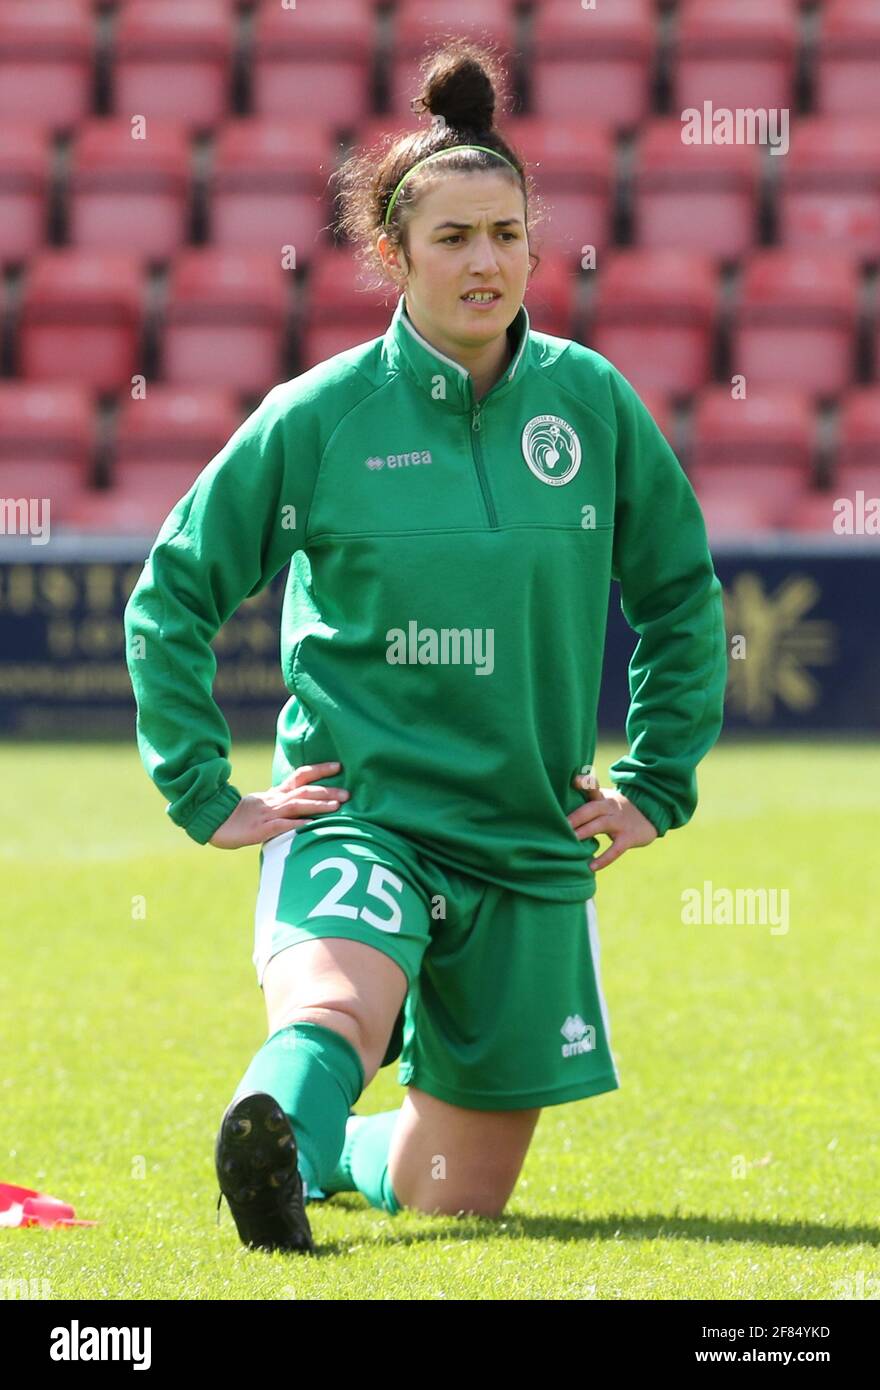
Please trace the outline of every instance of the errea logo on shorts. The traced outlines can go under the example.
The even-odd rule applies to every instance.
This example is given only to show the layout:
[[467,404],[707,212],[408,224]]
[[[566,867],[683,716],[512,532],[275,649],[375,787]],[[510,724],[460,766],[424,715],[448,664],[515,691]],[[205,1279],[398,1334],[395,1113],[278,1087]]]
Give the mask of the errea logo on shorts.
[[596,1031],[594,1026],[586,1023],[579,1014],[567,1017],[560,1031],[566,1040],[561,1049],[562,1057],[569,1057],[594,1050],[595,1046]]
[[366,467],[372,470],[378,470],[385,467],[392,468],[400,468],[430,464],[432,460],[431,452],[427,450],[400,454],[393,454],[385,457],[377,456],[368,457],[365,461]]

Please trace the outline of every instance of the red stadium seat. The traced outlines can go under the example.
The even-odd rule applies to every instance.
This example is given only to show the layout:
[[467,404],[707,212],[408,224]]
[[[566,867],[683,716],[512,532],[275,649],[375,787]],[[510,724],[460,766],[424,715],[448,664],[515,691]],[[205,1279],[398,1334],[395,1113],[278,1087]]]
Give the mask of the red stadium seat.
[[278,260],[259,253],[205,249],[186,249],[175,260],[170,279],[162,345],[163,379],[178,384],[220,386],[240,392],[263,392],[278,383],[282,365],[282,352],[291,281]]
[[599,3],[594,10],[585,10],[564,0],[548,0],[535,8],[531,73],[531,110],[545,118],[589,119],[620,128],[635,128],[648,113],[651,99],[651,83],[656,35],[655,20],[650,0],[614,0],[613,4]]
[[[260,3],[265,3],[265,0],[209,0],[216,8],[220,10],[228,17],[230,21],[234,22],[241,11]],[[120,14],[126,10],[145,4],[162,3],[166,0],[91,0],[96,9],[111,9]],[[201,1],[206,4],[206,0]]]
[[49,524],[63,514],[70,501],[91,477],[95,446],[94,401],[92,393],[83,385],[49,383],[43,384],[0,380],[0,496],[8,499],[29,498],[49,498]]
[[725,259],[740,257],[753,246],[756,236],[761,169],[759,149],[749,144],[709,145],[687,145],[682,140],[683,125],[679,119],[660,117],[645,126],[637,151],[632,185],[637,244],[647,248],[693,248]]
[[159,259],[170,257],[188,238],[189,188],[189,145],[184,124],[149,120],[146,138],[133,139],[131,123],[124,119],[92,120],[81,126],[71,154],[69,233],[72,244],[96,249],[114,249],[122,245],[133,252]]
[[411,113],[411,101],[423,85],[419,62],[444,34],[453,33],[458,37],[470,37],[479,41],[486,40],[497,45],[497,56],[510,88],[512,74],[510,56],[516,49],[516,27],[512,0],[445,0],[441,6],[428,0],[405,0],[397,5],[394,20],[389,91],[390,110],[398,115]]
[[876,0],[829,0],[821,15],[816,76],[816,109],[823,115],[880,115],[880,3]]
[[784,525],[783,506],[763,496],[731,496],[726,493],[701,495],[698,491],[697,497],[707,529],[710,544],[720,540],[740,540],[753,535],[780,529]]
[[395,140],[404,133],[417,134],[424,131],[426,122],[413,112],[408,115],[402,113],[398,115],[390,114],[369,116],[359,123],[355,135],[355,145],[358,153],[374,148],[378,151],[384,147],[386,139]]
[[797,496],[811,485],[814,470],[815,422],[812,401],[808,394],[783,388],[753,389],[744,400],[732,398],[729,385],[710,385],[701,393],[694,411],[689,474],[699,495],[717,497],[723,493],[735,497],[745,494],[766,499]]
[[[7,521],[5,535],[36,534],[38,530],[51,537],[66,520],[68,513],[83,489],[69,468],[61,462],[34,465],[6,464],[0,457],[0,496],[15,504],[11,511],[15,521]],[[48,542],[37,540],[33,544],[41,545]]]
[[790,153],[780,164],[779,220],[781,239],[788,247],[845,251],[866,261],[880,258],[880,126],[874,117],[822,117],[802,119],[794,127]]
[[733,111],[745,108],[789,108],[792,104],[798,40],[798,21],[795,13],[759,0],[712,0],[700,5],[685,5],[678,22],[673,75],[673,108],[696,108],[702,112],[704,102]]
[[696,391],[709,380],[717,297],[714,263],[710,257],[679,251],[619,250],[611,254],[600,271],[592,315],[590,346],[605,356],[630,379],[637,390],[654,389],[678,396]]
[[324,123],[332,127],[350,126],[360,121],[370,111],[375,18],[372,5],[362,0],[335,0],[330,4],[287,9],[275,4],[263,5],[256,13],[253,54],[253,102],[256,115],[279,116]]
[[155,535],[161,522],[153,526],[145,521],[143,511],[136,499],[127,499],[115,490],[99,490],[91,487],[80,490],[68,500],[62,512],[57,529],[62,533],[119,535],[132,534]]
[[29,122],[4,121],[0,122],[0,262],[17,262],[25,259],[41,247],[45,239],[48,202],[49,179],[52,156],[50,139],[46,131]]
[[124,398],[117,423],[113,478],[116,485],[122,485],[133,472],[146,468],[152,471],[159,465],[200,470],[219,452],[241,423],[242,417],[235,393],[214,387],[181,387],[163,383],[149,383],[143,399]]
[[363,278],[359,260],[346,248],[321,249],[314,257],[309,285],[309,303],[300,346],[300,361],[302,371],[340,352],[381,335],[386,331],[397,299],[394,287],[389,283],[387,289],[377,291],[368,289]]
[[270,250],[280,256],[282,245],[294,245],[298,265],[308,259],[330,219],[326,204],[327,180],[336,163],[339,149],[328,126],[274,118],[248,118],[228,122],[218,134],[213,167],[209,183],[212,241],[217,246]]
[[777,247],[756,252],[746,267],[732,327],[731,348],[733,373],[742,373],[753,386],[784,385],[805,389],[819,396],[833,396],[848,387],[853,377],[858,309],[858,274],[855,265],[847,258],[808,252],[791,252]]
[[788,525],[790,530],[813,535],[834,535],[834,492],[822,492],[817,488],[813,488],[808,492],[803,493],[793,505],[788,515]]
[[143,470],[123,488],[107,490],[88,489],[80,491],[67,505],[63,514],[64,529],[78,532],[154,536],[176,503],[188,492],[198,473],[199,469],[160,465],[157,470]]
[[432,29],[446,29],[458,32],[460,24],[466,29],[479,29],[491,43],[503,43],[510,38],[509,24],[511,11],[516,9],[516,0],[478,0],[478,4],[467,4],[465,0],[395,0],[395,19],[430,24]]
[[535,331],[568,338],[573,337],[575,325],[577,278],[572,275],[570,257],[551,250],[539,252],[540,263],[527,282],[524,300],[530,319],[530,325]]
[[852,390],[842,403],[839,425],[839,435],[834,484],[842,494],[852,496],[859,488],[872,497],[880,497],[880,386],[871,386]]
[[121,115],[142,115],[148,118],[185,121],[193,128],[209,128],[222,119],[228,109],[235,33],[225,6],[213,0],[140,0],[126,8],[119,17],[114,42],[114,110]]
[[641,400],[668,441],[674,448],[674,420],[673,411],[669,400],[665,394],[655,390],[649,389],[638,392]]
[[[158,517],[159,522],[190,489],[208,460],[194,460],[190,463],[178,463],[159,461],[149,468],[134,468],[121,473],[119,483],[120,495],[137,502],[146,509],[148,521],[152,524]],[[142,526],[142,530],[150,529]]]
[[0,120],[32,120],[46,127],[66,129],[72,126],[91,109],[93,73],[93,19],[85,0],[3,0],[0,4]]
[[521,156],[540,196],[548,206],[549,216],[536,227],[536,238],[541,245],[580,261],[585,245],[593,246],[600,255],[611,241],[615,155],[613,137],[609,128],[589,121],[546,120],[537,116],[499,122],[501,131]]
[[102,392],[127,388],[136,369],[143,316],[143,286],[139,259],[124,253],[96,252],[65,249],[45,251],[32,261],[23,296],[19,334],[21,375],[31,380],[78,380]]
[[117,423],[113,474],[114,486],[108,491],[93,490],[80,494],[65,518],[68,525],[84,531],[112,531],[144,535],[154,533],[176,503],[237,429],[243,417],[233,393],[215,388],[185,388],[151,382],[142,401],[124,398]]
[[[763,0],[763,8],[769,12],[779,13],[786,17],[797,17],[801,9],[815,5],[816,0]],[[687,11],[692,11],[717,7],[718,0],[657,0],[661,7],[665,4],[667,8],[674,8],[677,4],[679,18]],[[818,0],[819,5],[825,0]]]

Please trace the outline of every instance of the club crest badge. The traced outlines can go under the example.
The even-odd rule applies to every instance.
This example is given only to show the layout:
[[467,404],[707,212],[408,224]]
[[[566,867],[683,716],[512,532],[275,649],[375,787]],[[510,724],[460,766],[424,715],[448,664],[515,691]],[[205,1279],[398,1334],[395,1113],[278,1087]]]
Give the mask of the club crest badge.
[[524,428],[521,441],[524,458],[529,468],[542,482],[555,486],[563,485],[571,480],[578,471],[581,461],[581,446],[579,438],[571,426],[563,419],[554,415],[540,415],[529,420]]

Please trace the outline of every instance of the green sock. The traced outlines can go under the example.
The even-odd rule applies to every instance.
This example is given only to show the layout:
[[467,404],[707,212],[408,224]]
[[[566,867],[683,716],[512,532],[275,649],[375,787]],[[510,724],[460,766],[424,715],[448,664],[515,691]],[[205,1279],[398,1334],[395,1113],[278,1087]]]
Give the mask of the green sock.
[[342,1191],[360,1191],[372,1205],[396,1214],[402,1206],[393,1191],[388,1168],[388,1155],[391,1137],[399,1114],[399,1109],[367,1116],[351,1115],[347,1121],[345,1140],[337,1167],[321,1186],[327,1195]]
[[235,1095],[256,1091],[268,1092],[277,1100],[291,1122],[297,1141],[300,1172],[307,1190],[322,1190],[322,1176],[333,1173],[345,1139],[346,1122],[352,1106],[364,1089],[364,1072],[358,1053],[343,1035],[311,1022],[296,1022],[279,1030],[270,1037],[254,1057],[237,1088]]

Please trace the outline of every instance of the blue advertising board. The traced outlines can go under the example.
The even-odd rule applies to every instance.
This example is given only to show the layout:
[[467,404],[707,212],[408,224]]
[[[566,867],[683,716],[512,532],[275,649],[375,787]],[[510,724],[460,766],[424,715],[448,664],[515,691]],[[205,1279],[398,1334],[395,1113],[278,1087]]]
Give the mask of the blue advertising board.
[[[880,541],[850,541],[844,545],[817,542],[811,545],[767,543],[733,549],[713,548],[716,570],[724,588],[729,660],[725,729],[803,733],[818,731],[868,731],[880,728]],[[30,546],[22,537],[0,549],[0,736],[133,736],[134,703],[124,656],[123,610],[149,547],[143,543],[54,539],[51,547]],[[271,736],[277,712],[288,697],[279,663],[279,628],[286,569],[256,598],[245,602],[214,640],[218,664],[214,695],[234,733]],[[599,724],[608,730],[622,730],[629,702],[627,667],[637,639],[623,618],[617,585],[611,591]]]

